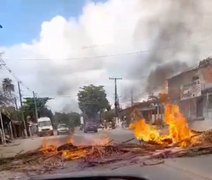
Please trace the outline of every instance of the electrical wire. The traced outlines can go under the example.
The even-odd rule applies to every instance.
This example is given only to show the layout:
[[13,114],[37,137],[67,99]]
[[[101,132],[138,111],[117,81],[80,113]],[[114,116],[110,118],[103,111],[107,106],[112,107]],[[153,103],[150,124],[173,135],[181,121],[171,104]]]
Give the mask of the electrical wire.
[[[41,61],[58,60],[63,60],[67,61],[76,60],[91,59],[92,60],[96,59],[112,57],[121,56],[131,55],[142,54],[147,53],[152,51],[150,50],[140,50],[138,51],[134,51],[123,53],[109,54],[93,56],[78,57],[66,58],[19,58],[16,60],[25,61]],[[170,49],[172,47],[168,47],[159,49],[160,50],[166,49]],[[4,59],[8,59],[10,58],[6,58]]]
[[3,67],[1,66],[5,67],[6,70],[11,74],[14,79],[22,85],[22,87],[23,87],[28,90],[28,91],[33,92],[30,88],[21,81],[15,74],[7,65],[6,63],[1,56],[1,53],[0,56],[0,66]]

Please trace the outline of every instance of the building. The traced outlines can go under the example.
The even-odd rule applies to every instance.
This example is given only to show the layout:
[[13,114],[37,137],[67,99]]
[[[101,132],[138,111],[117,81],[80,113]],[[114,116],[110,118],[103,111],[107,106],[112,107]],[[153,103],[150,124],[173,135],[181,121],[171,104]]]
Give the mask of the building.
[[[2,143],[2,133],[4,132],[5,136],[9,138],[10,139],[17,138],[23,136],[23,128],[24,130],[23,122],[18,120],[17,113],[16,115],[14,107],[9,107],[11,106],[5,107],[1,106],[0,109],[1,116],[0,121],[1,119],[0,128],[0,135],[1,133],[0,138]],[[3,130],[4,128],[4,131]]]
[[148,123],[153,124],[157,121],[155,120],[159,120],[163,119],[164,109],[164,107],[160,100],[161,99],[155,96],[150,96],[147,101],[140,102],[136,103],[130,107],[127,108],[120,111],[120,116],[122,120],[122,121],[126,121],[127,123],[128,124],[135,120],[137,120],[143,118],[148,122]]
[[206,59],[201,61],[197,67],[188,70],[172,77],[168,79],[168,89],[169,101],[172,103],[178,104],[180,106],[181,110],[184,114],[189,120],[210,119],[212,119],[212,58],[208,58]]

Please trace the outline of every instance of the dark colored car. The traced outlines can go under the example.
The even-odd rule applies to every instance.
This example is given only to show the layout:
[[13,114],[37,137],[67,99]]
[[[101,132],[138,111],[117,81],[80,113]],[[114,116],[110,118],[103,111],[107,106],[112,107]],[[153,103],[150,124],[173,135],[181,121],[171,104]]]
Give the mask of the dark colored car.
[[95,122],[91,121],[87,121],[85,124],[84,128],[84,132],[86,133],[90,131],[97,132],[98,132],[98,124]]

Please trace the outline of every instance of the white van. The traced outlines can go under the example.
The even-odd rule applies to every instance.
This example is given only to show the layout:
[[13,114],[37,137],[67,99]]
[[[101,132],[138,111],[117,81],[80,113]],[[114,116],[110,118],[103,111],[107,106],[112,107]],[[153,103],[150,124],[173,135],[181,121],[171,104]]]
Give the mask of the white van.
[[38,135],[41,136],[49,135],[53,135],[53,128],[50,118],[46,117],[42,117],[38,119]]

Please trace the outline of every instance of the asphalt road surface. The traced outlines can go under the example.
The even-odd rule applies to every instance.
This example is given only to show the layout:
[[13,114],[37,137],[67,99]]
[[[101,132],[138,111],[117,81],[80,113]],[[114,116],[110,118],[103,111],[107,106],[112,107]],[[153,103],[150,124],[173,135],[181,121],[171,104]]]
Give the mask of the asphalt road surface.
[[[126,164],[124,166],[120,164],[120,168],[113,169],[111,164],[97,167],[91,167],[78,171],[73,169],[77,166],[77,162],[67,162],[70,163],[66,168],[53,171],[48,176],[56,177],[59,176],[68,176],[73,177],[86,176],[107,175],[105,176],[114,175],[129,175],[141,177],[146,177],[147,179],[158,180],[168,179],[177,180],[181,179],[192,180],[205,180],[212,179],[212,155],[206,155],[190,158],[179,158],[167,159],[161,164],[156,165],[152,166],[144,166],[141,164],[132,165]],[[84,133],[80,131],[76,131],[73,137],[74,144],[82,144],[86,145],[97,144],[101,142],[106,138],[112,139],[116,142],[120,142],[124,141],[133,137],[133,133],[128,130],[122,129],[115,129],[117,130],[100,131],[97,133]],[[4,150],[8,148],[13,149],[13,154],[17,153],[18,151],[22,150],[26,151],[35,149],[41,146],[45,142],[51,144],[55,144],[59,145],[65,143],[69,137],[65,136],[53,136],[51,137],[38,137],[19,141],[19,144],[9,145],[5,147],[0,146],[0,151]],[[11,172],[0,172],[0,179],[8,179],[17,176],[21,179],[25,179],[29,178],[23,173],[15,174]],[[35,176],[34,179],[40,178],[39,176]],[[116,163],[122,163],[121,161]],[[41,178],[44,178],[43,174]]]
[[93,145],[103,143],[107,138],[111,139],[115,142],[121,142],[133,137],[133,133],[130,131],[126,129],[116,129],[114,130],[101,130],[100,129],[98,133],[85,133],[82,131],[76,130],[73,136],[64,135],[60,135],[41,137],[31,137],[33,138],[15,140],[13,143],[5,145],[1,145],[0,148],[0,157],[11,157],[17,155],[15,154],[19,154],[38,149],[39,148],[43,145],[46,144],[46,145],[50,144],[57,145],[61,145],[65,143],[71,138],[73,139],[73,143],[76,145]]

